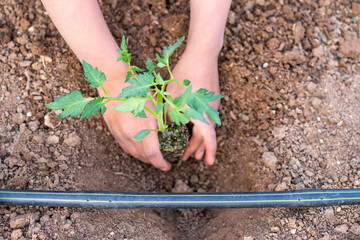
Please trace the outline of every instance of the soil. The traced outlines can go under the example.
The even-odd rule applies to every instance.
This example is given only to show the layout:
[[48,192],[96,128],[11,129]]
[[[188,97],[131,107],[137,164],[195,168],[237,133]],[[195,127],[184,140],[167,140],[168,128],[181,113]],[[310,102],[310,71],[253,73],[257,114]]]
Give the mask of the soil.
[[[21,1],[0,1],[0,187],[14,189],[131,191],[136,192],[214,192],[237,191],[274,191],[316,188],[320,189],[357,188],[360,184],[360,91],[359,4],[343,0],[279,0],[233,0],[225,35],[225,42],[219,61],[221,92],[225,95],[220,111],[222,126],[217,128],[218,148],[216,164],[210,167],[203,162],[192,159],[175,166],[170,172],[163,173],[126,155],[115,142],[101,116],[88,119],[56,119],[57,112],[51,112],[43,105],[63,93],[80,89],[87,95],[96,97],[96,92],[88,87],[84,79],[81,65],[59,34],[39,1],[30,0]],[[143,210],[88,210],[68,208],[0,206],[0,239],[247,239],[360,239],[360,208],[356,206],[292,209],[228,209],[216,210],[206,209],[184,210],[151,209]],[[189,1],[159,0],[101,0],[100,4],[110,29],[119,43],[124,32],[129,39],[129,47],[136,61],[141,68],[147,57],[160,53],[161,47],[173,43],[187,32],[189,20]],[[175,60],[181,55],[183,47],[175,53]]]

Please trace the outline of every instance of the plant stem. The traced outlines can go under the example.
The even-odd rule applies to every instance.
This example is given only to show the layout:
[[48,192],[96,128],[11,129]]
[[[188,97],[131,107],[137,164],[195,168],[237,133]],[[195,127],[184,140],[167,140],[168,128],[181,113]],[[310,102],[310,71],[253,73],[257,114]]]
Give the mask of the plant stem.
[[159,131],[164,132],[168,126],[167,127],[165,120],[164,122],[163,115],[164,109],[162,109],[159,113],[157,118],[158,126]]
[[130,62],[128,62],[129,69],[132,74],[133,77],[134,75],[134,77],[138,82],[138,78],[134,72],[131,66]]
[[103,85],[101,83],[101,87],[104,92],[105,96],[109,96],[108,95]]
[[118,98],[106,96],[102,98],[105,98],[103,99],[113,100],[122,101],[126,101],[126,99],[124,98]]
[[145,111],[146,110],[150,113],[156,118],[158,118],[158,114],[155,113],[157,112],[155,112],[151,109],[145,106],[144,109],[145,107]]
[[170,69],[169,60],[167,60],[167,68],[170,75],[170,78],[173,79],[174,79],[174,78]]

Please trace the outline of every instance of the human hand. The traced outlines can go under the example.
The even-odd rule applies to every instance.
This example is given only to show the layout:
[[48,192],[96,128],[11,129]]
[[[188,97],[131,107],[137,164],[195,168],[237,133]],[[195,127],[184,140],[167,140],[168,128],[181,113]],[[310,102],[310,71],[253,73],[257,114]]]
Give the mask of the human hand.
[[[143,141],[136,141],[132,139],[140,130],[147,129],[157,129],[157,119],[148,113],[146,113],[148,118],[135,117],[132,113],[125,113],[114,110],[117,105],[121,104],[121,102],[111,101],[106,104],[107,110],[103,117],[108,126],[110,131],[123,150],[145,163],[149,163],[163,171],[167,171],[171,169],[171,165],[163,157],[161,153],[158,139],[157,132],[152,132]],[[107,74],[107,80],[104,85],[108,95],[114,97],[121,93],[122,89],[127,86],[124,82],[126,75],[126,70],[125,73],[109,78]],[[153,104],[148,101],[147,107],[154,109]],[[104,94],[102,90],[98,89],[100,95],[103,96]]]
[[[182,81],[185,79],[189,79],[193,87],[193,91],[203,88],[207,89],[210,91],[214,91],[216,95],[220,92],[218,76],[217,56],[204,54],[206,56],[193,51],[189,50],[184,52],[179,61],[172,72],[175,79]],[[194,125],[191,139],[190,139],[188,147],[184,153],[183,160],[187,160],[190,156],[194,154],[197,160],[201,160],[206,152],[205,158],[207,165],[212,165],[215,160],[216,149],[217,149],[215,128],[216,124],[205,115],[204,115],[209,124],[204,123],[198,120],[190,119]],[[170,82],[166,90],[174,97],[181,95],[184,90],[183,87],[175,82]],[[219,100],[209,103],[212,107],[218,110],[221,101]]]

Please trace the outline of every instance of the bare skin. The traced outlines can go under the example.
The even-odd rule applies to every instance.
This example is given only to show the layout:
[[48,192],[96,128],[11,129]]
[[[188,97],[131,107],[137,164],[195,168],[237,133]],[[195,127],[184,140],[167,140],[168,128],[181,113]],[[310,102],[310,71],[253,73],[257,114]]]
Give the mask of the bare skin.
[[[52,20],[79,60],[84,60],[97,67],[106,75],[107,79],[104,86],[110,96],[117,96],[126,85],[124,81],[128,68],[127,64],[117,61],[119,47],[109,30],[96,0],[60,0],[42,0],[44,5]],[[191,18],[187,47],[179,62],[174,69],[173,74],[176,79],[182,80],[186,78],[191,80],[194,90],[201,88],[206,88],[219,94],[219,86],[217,62],[217,58],[222,46],[224,30],[228,12],[232,0],[191,0]],[[157,134],[153,132],[141,142],[133,141],[132,137],[142,129],[157,129],[156,119],[149,114],[147,119],[135,118],[131,113],[121,113],[113,110],[118,103],[109,101],[104,118],[112,134],[123,150],[140,160],[150,164],[164,171],[171,170],[171,165],[163,157],[159,149]],[[184,160],[195,153],[195,159],[202,159],[206,150],[206,162],[211,165],[215,162],[216,144],[215,123],[207,125],[194,120],[194,131],[189,146],[184,155]],[[168,89],[174,96],[180,95],[182,91],[177,86],[169,84]],[[215,108],[219,107],[220,101],[212,103]],[[104,95],[101,89],[98,89],[99,95]]]

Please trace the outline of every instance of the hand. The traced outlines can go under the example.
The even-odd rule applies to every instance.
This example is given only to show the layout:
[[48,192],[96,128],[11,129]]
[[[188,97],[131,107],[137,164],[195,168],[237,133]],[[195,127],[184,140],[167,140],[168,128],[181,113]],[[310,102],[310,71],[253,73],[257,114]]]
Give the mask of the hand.
[[[135,134],[144,129],[157,129],[157,119],[147,112],[147,119],[136,117],[130,113],[124,113],[115,111],[114,108],[122,102],[111,101],[106,104],[107,110],[103,117],[108,126],[110,131],[125,152],[129,153],[134,157],[146,163],[149,163],[163,171],[167,171],[171,169],[171,165],[163,158],[160,149],[157,132],[152,132],[143,141],[136,141],[132,139],[135,135]],[[104,85],[107,90],[108,95],[114,97],[121,93],[124,86],[124,81],[126,74],[126,70],[124,75],[123,73],[121,78],[108,78]],[[154,108],[153,104],[148,103],[147,107]],[[103,95],[102,89],[99,89],[99,94]]]
[[[204,54],[205,56],[194,51],[188,50],[182,56],[172,72],[175,79],[182,81],[185,79],[189,79],[193,87],[193,91],[196,91],[201,88],[205,88],[211,91],[215,91],[216,96],[220,92],[218,76],[217,56]],[[183,160],[186,160],[195,153],[195,157],[197,160],[201,160],[206,150],[206,154],[205,159],[208,165],[212,165],[214,163],[217,146],[216,141],[215,123],[206,116],[205,117],[210,124],[209,125],[198,120],[191,120],[194,124],[192,136],[189,142],[189,145],[184,154]],[[168,85],[167,90],[174,97],[181,95],[184,90],[183,87],[175,82],[173,82]],[[220,100],[209,103],[217,111],[220,105]]]

